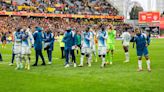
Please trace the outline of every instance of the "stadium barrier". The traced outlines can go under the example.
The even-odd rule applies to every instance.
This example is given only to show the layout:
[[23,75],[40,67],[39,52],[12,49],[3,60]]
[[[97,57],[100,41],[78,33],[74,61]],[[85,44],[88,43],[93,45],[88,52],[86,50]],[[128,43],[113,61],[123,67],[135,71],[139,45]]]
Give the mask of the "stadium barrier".
[[164,17],[161,17],[160,20],[160,26],[161,30],[164,30]]
[[20,12],[12,12],[0,11],[0,15],[4,15],[13,16],[11,15],[16,16],[26,16],[31,17],[29,16],[36,17],[54,17],[69,18],[86,18],[101,19],[113,19],[122,20],[125,18],[122,16],[117,16],[103,15],[83,15],[69,14],[58,14],[44,13],[32,13],[22,12],[24,11]]

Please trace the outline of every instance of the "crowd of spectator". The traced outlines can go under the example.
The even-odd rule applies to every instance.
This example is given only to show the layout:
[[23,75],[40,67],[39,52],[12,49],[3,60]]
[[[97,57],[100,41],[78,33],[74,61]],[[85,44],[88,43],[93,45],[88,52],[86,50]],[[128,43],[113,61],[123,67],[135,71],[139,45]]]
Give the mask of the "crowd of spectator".
[[18,17],[14,16],[16,17],[1,16],[0,19],[0,28],[1,32],[12,31],[13,31],[16,29],[14,28],[26,26],[31,26],[31,28],[35,28],[36,26],[40,26],[44,28],[45,29],[49,28],[54,31],[59,31],[57,30],[61,29],[65,30],[68,26],[74,28],[78,28],[78,30],[83,30],[84,26],[92,25],[94,26],[98,26],[102,24],[102,23],[105,24],[112,24],[117,28],[115,29],[120,30],[125,27],[129,27],[132,25],[127,24],[122,21],[118,21],[120,20],[113,22],[112,20],[104,19],[82,19],[66,18],[45,18],[29,17]]
[[19,12],[21,11],[26,12],[43,13],[47,13],[64,14],[83,14],[105,15],[118,15],[118,10],[111,5],[108,1],[104,0],[9,0],[12,2],[10,2],[7,0],[0,0],[0,11],[14,11]]
[[59,18],[45,18],[27,17],[15,17],[17,16],[11,17],[5,16],[1,16],[0,19],[0,28],[1,36],[0,34],[1,38],[3,33],[4,34],[8,36],[11,36],[11,33],[15,31],[18,27],[30,27],[32,31],[35,31],[35,27],[38,26],[42,27],[45,30],[50,29],[55,34],[62,31],[64,32],[69,26],[77,31],[84,31],[86,27],[91,25],[93,28],[93,30],[98,31],[101,24],[107,25],[112,24],[114,25],[116,30],[117,30],[117,36],[119,37],[121,33],[122,33],[125,28],[129,28],[133,27],[129,24],[127,24],[122,21],[116,21],[114,22],[110,20],[104,19],[81,19]]

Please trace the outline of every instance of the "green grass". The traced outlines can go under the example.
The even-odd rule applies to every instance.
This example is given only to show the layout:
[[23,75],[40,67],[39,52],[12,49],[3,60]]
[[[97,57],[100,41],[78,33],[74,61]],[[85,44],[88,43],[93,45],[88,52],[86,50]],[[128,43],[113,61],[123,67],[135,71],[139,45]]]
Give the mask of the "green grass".
[[[164,45],[164,39],[153,39],[150,46],[149,47],[149,51],[151,59],[152,68],[152,72],[147,72],[145,59],[143,59],[144,71],[142,72],[137,72],[137,58],[135,49],[133,49],[131,45],[130,50],[130,63],[123,63],[124,59],[124,53],[121,45],[121,41],[117,41],[116,44],[116,49],[114,57],[114,64],[110,65],[103,69],[100,68],[101,63],[100,60],[97,63],[93,62],[91,67],[90,68],[86,66],[81,68],[81,67],[74,68],[72,67],[65,69],[63,65],[64,64],[64,60],[60,59],[61,52],[60,51],[59,44],[55,42],[55,49],[53,52],[53,65],[48,65],[44,67],[44,66],[33,67],[32,66],[30,71],[24,70],[15,70],[15,66],[10,66],[8,65],[11,60],[11,52],[12,44],[9,45],[9,43],[5,49],[0,48],[0,52],[2,53],[4,61],[0,63],[0,92],[164,92]],[[35,59],[34,55],[34,51],[33,50],[32,57],[32,63],[30,64],[33,64]],[[77,61],[79,64],[79,59],[80,55],[77,55]],[[47,56],[45,52],[44,53],[47,62]],[[41,64],[41,60],[40,63],[38,64]]]

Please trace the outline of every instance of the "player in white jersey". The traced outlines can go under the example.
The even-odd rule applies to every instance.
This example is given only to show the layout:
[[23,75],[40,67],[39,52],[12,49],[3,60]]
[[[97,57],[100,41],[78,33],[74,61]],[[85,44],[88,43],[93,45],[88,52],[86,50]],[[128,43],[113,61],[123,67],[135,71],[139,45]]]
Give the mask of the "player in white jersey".
[[101,68],[103,68],[105,64],[105,58],[107,50],[107,46],[106,41],[108,37],[108,35],[107,31],[106,31],[104,26],[101,26],[101,28],[98,32],[97,36],[98,40],[98,54],[100,58],[101,56],[102,60]]
[[95,62],[97,62],[96,49],[95,40],[96,32],[92,31],[94,30],[90,28],[91,38],[91,57],[92,59],[92,54],[94,54],[95,58]]
[[21,28],[19,28],[15,31],[17,32],[14,32],[13,36],[14,34],[13,38],[14,36],[14,40],[13,53],[15,54],[16,60],[16,65],[17,65],[16,69],[24,68],[23,67],[23,65],[21,59],[21,40],[22,42],[21,33]]
[[79,68],[80,67],[84,66],[83,65],[84,55],[86,55],[88,61],[87,62],[89,67],[91,67],[91,34],[89,30],[91,28],[88,27],[85,32],[82,32],[82,40],[81,45],[82,43],[81,55]]
[[30,63],[31,57],[30,59],[31,52],[31,48],[34,43],[34,39],[33,38],[32,33],[31,33],[29,28],[27,28],[27,29],[22,31],[22,45],[21,49],[22,47],[21,56],[22,60],[24,60],[26,64],[25,65],[25,69],[30,70]]
[[123,48],[125,52],[125,56],[126,60],[123,62],[129,62],[129,46],[131,38],[131,36],[129,32],[127,30],[129,29],[126,29],[122,34],[122,36],[121,34],[122,40]]

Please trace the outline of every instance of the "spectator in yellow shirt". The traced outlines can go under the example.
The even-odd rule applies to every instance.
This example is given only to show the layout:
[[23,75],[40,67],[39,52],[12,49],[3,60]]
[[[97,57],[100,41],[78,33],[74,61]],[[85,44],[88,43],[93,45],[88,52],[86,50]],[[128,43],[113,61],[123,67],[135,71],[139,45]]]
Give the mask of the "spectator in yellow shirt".
[[65,57],[64,52],[64,42],[62,42],[62,40],[64,36],[64,35],[61,31],[59,38],[58,39],[60,46],[62,55],[61,58],[63,59]]

